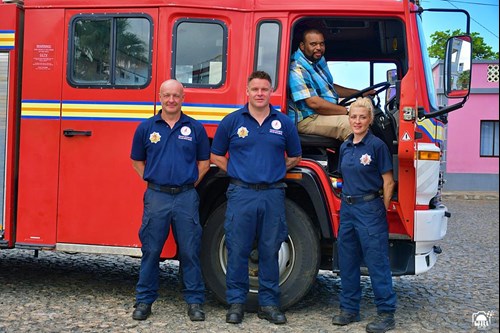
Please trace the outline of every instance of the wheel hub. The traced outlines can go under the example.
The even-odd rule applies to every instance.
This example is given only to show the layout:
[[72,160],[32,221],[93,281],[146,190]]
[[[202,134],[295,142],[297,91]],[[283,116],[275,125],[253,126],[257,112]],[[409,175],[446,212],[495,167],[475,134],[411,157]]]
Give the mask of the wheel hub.
[[[279,285],[282,285],[288,278],[294,266],[296,255],[295,248],[292,240],[289,235],[287,241],[283,242],[280,247],[278,260],[279,272]],[[254,247],[251,252],[249,258],[249,283],[250,285],[249,292],[254,293],[258,293],[258,250]],[[219,262],[225,275],[227,272],[227,249],[225,245],[225,236],[224,234],[219,246]]]

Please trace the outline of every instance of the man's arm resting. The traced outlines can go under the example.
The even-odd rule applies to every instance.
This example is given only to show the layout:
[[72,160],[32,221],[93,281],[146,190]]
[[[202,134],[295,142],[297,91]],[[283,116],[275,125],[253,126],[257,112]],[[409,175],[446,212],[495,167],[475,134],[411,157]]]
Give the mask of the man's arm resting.
[[222,156],[211,153],[210,158],[211,162],[213,163],[218,167],[225,172],[227,172],[227,167],[228,159],[224,156]]
[[[334,85],[336,90],[339,95],[339,97],[344,98],[351,96],[360,92],[360,90],[349,88],[347,88],[336,84]],[[363,97],[375,95],[377,91],[374,89],[373,89],[366,92],[362,95]]]
[[286,157],[286,169],[288,170],[296,166],[301,160],[301,156],[297,156],[299,157]]
[[355,89],[348,88],[335,84],[334,86],[339,96],[339,97],[344,98],[348,97],[357,93],[359,93],[359,90]]
[[318,114],[323,115],[347,115],[347,110],[345,107],[329,102],[322,98],[318,96],[314,96],[308,98],[305,100],[306,104]]
[[201,181],[205,175],[208,171],[210,167],[210,160],[200,160],[202,161],[197,161],[198,173],[198,178],[194,185],[197,186]]
[[138,174],[141,178],[142,179],[143,179],[145,166],[145,161],[142,161],[132,160],[132,165],[134,169]]

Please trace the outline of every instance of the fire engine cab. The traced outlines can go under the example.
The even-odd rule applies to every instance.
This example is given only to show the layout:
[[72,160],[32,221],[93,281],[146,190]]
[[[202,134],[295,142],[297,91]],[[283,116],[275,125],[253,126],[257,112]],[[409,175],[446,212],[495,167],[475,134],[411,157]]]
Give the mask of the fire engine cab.
[[[133,134],[138,124],[159,110],[158,89],[162,81],[173,77],[184,84],[186,96],[183,112],[201,121],[212,139],[221,118],[246,104],[246,78],[254,70],[264,70],[272,76],[274,91],[270,102],[284,113],[290,113],[287,83],[291,55],[298,47],[302,32],[308,28],[317,28],[325,34],[326,57],[336,83],[361,90],[377,89],[378,130],[385,138],[393,154],[396,191],[388,211],[390,260],[393,276],[419,274],[432,268],[440,251],[438,243],[446,234],[449,212],[441,200],[443,149],[445,141],[446,114],[463,106],[469,94],[471,67],[471,39],[468,35],[452,37],[446,46],[445,71],[441,77],[433,77],[422,28],[427,11],[412,0],[346,0],[324,1],[290,0],[283,2],[272,0],[145,0],[140,2],[129,0],[38,0],[0,1],[0,158],[1,164],[0,249],[12,248],[141,256],[138,234],[142,212],[142,197],[145,187],[131,166],[130,151]],[[336,246],[341,190],[334,179],[340,142],[319,137],[303,136],[303,161],[287,174],[286,206],[289,235],[280,252],[280,281],[283,308],[293,305],[309,291],[320,269],[338,271]],[[206,283],[220,301],[224,301],[226,258],[223,227],[228,177],[213,165],[198,189],[200,196],[200,217],[204,226],[202,261]],[[249,308],[256,306],[258,261],[254,252],[249,259],[250,291]],[[177,250],[174,238],[170,237],[163,248],[162,259],[176,259]],[[437,86],[452,101],[445,107],[438,105]]]

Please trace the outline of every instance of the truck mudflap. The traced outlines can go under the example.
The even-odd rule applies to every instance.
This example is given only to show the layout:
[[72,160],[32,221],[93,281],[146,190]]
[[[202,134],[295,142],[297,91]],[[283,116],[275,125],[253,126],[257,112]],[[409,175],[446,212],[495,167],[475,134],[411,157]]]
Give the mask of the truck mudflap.
[[440,240],[443,239],[447,231],[447,222],[450,215],[446,206],[441,204],[435,208],[427,210],[421,210],[415,211],[414,237],[415,245],[415,274],[419,274],[427,271],[432,268],[436,261],[438,255],[441,251],[439,247],[435,244]]

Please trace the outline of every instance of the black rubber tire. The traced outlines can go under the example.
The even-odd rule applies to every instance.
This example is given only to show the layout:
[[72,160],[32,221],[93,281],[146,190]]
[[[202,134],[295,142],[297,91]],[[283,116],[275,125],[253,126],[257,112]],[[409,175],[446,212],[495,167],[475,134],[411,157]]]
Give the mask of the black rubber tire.
[[[280,301],[282,309],[286,309],[298,302],[306,295],[315,282],[318,273],[320,261],[320,251],[318,234],[310,219],[302,209],[288,198],[285,203],[289,237],[287,242],[283,243],[280,253],[280,286],[281,296]],[[226,288],[225,277],[225,269],[227,262],[227,252],[224,245],[224,225],[226,206],[226,201],[217,208],[210,215],[205,226],[202,241],[201,262],[205,283],[219,301],[226,304],[225,295]],[[255,312],[258,306],[257,289],[258,279],[251,276],[250,287],[246,305],[246,311]],[[249,271],[256,271],[257,264],[250,264]]]

